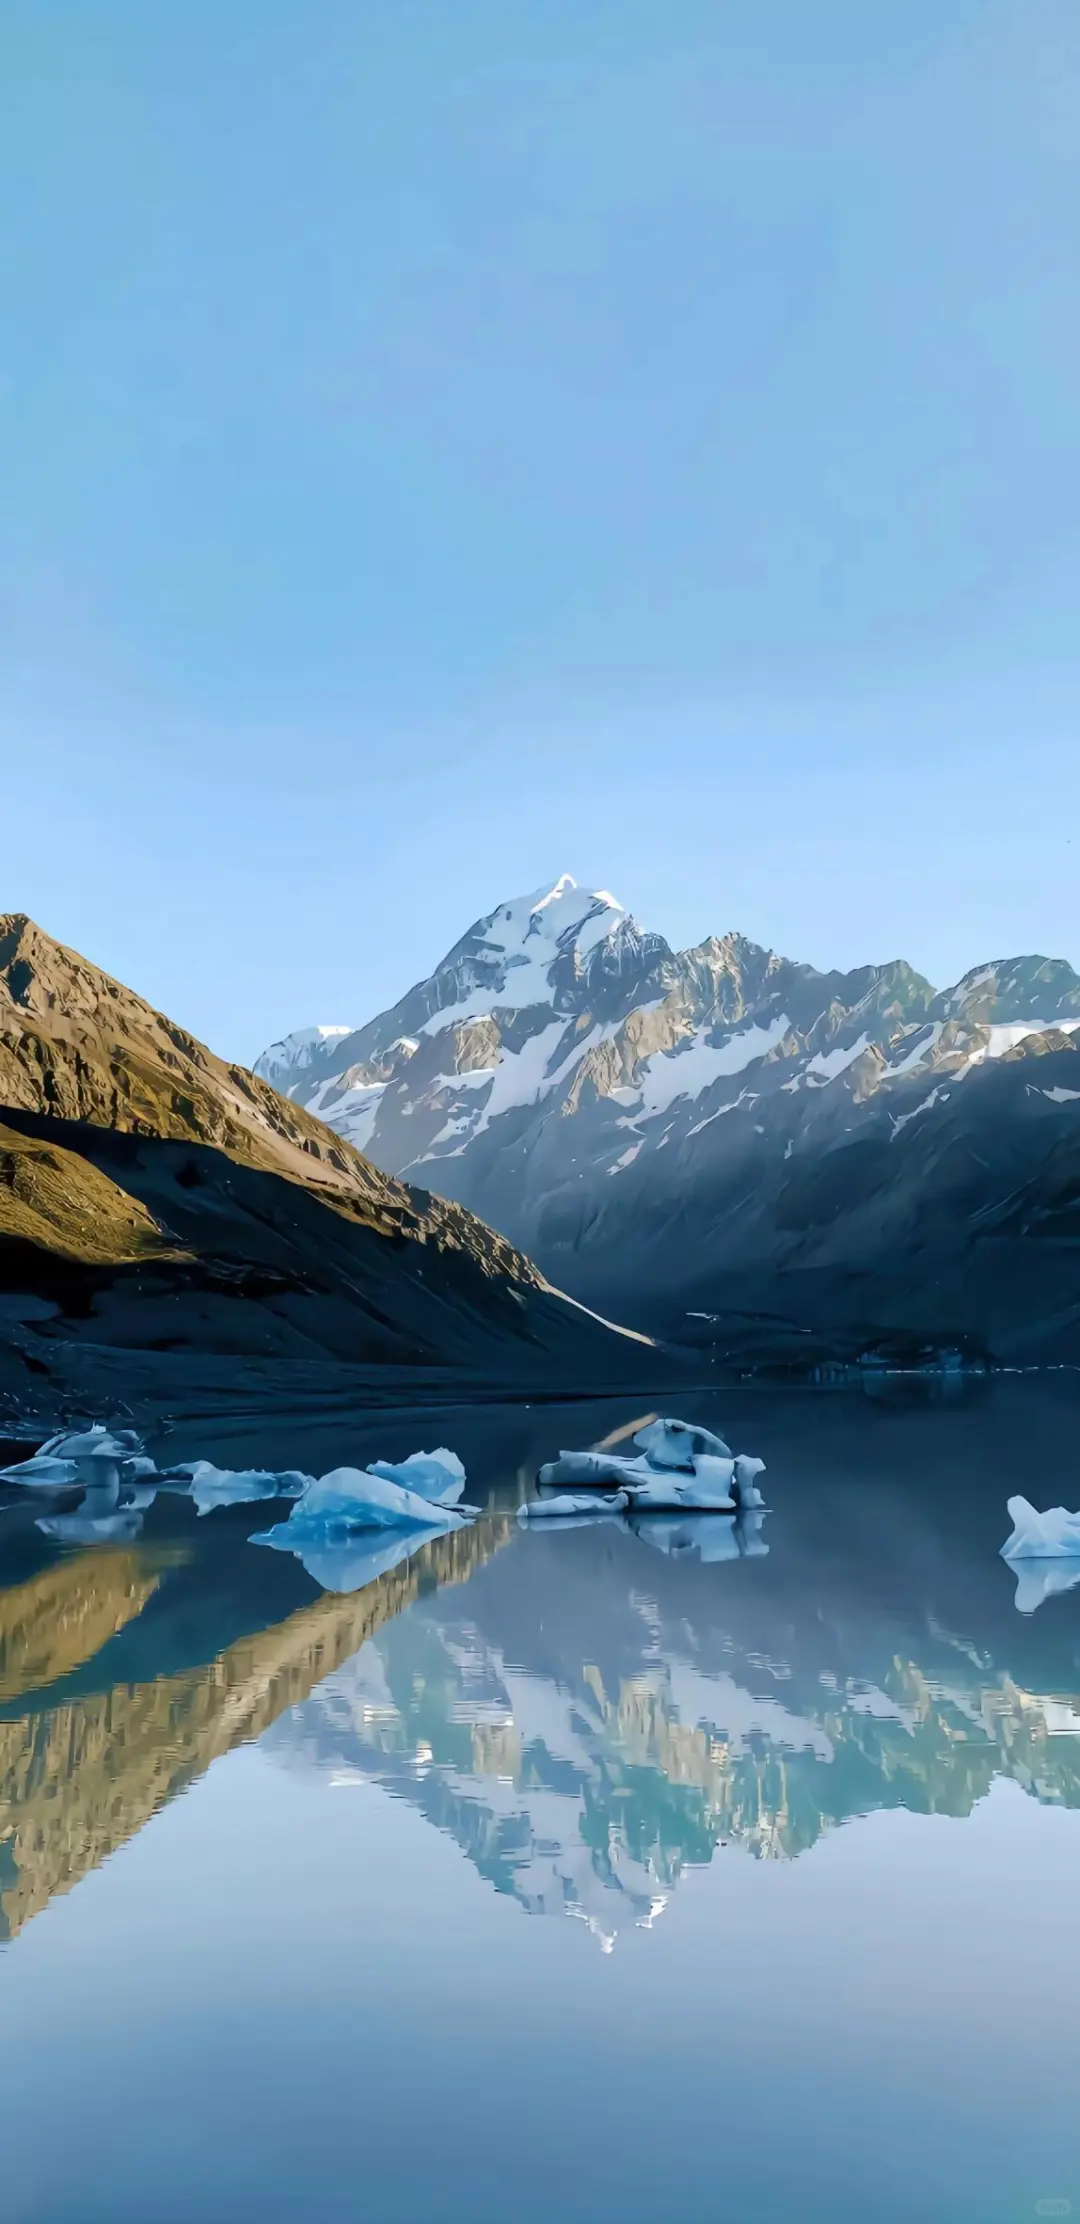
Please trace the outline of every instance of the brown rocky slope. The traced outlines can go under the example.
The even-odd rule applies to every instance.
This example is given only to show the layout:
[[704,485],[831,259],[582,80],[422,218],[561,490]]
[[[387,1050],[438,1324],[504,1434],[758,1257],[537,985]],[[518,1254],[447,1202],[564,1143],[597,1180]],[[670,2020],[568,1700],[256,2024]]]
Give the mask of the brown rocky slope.
[[552,1289],[526,1257],[466,1211],[381,1174],[345,1141],[240,1066],[227,1064],[144,1001],[18,915],[0,916],[0,1391],[13,1411],[93,1397],[91,1353],[160,1355],[145,1377],[148,1397],[183,1388],[182,1361],[247,1359],[272,1370],[280,1395],[283,1369],[316,1367],[404,1370],[411,1383],[622,1380],[645,1356],[642,1343],[597,1321]]

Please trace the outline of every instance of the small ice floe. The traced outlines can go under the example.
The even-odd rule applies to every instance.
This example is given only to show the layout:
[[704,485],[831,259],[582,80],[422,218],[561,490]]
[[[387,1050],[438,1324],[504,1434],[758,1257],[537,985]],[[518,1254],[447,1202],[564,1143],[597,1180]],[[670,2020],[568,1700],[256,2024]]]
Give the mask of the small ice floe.
[[140,1437],[132,1430],[111,1430],[101,1423],[90,1428],[53,1435],[30,1459],[0,1469],[0,1480],[47,1499],[76,1500],[76,1509],[40,1518],[36,1524],[43,1533],[61,1542],[84,1543],[133,1539],[140,1532],[145,1506],[152,1502],[160,1483],[155,1463],[145,1452]]
[[99,1424],[87,1430],[55,1434],[30,1458],[0,1470],[0,1480],[28,1489],[55,1494],[81,1488],[107,1487],[125,1481],[135,1481],[156,1472],[154,1462],[146,1457],[140,1440],[134,1431],[111,1431]]
[[756,1481],[765,1464],[744,1454],[733,1455],[724,1441],[710,1432],[674,1419],[657,1419],[643,1426],[634,1437],[636,1457],[604,1451],[562,1451],[556,1460],[540,1468],[538,1482],[541,1490],[622,1492],[627,1496],[630,1512],[654,1513],[763,1511],[765,1504]]
[[198,1514],[202,1516],[216,1509],[242,1503],[299,1497],[313,1478],[297,1471],[223,1470],[206,1461],[195,1461],[171,1470],[164,1480],[164,1487],[189,1491]]
[[367,1472],[376,1477],[400,1484],[404,1489],[437,1505],[455,1505],[460,1498],[466,1480],[464,1466],[456,1454],[444,1447],[430,1453],[417,1452],[398,1463],[372,1461]]
[[1047,1598],[1064,1593],[1080,1583],[1080,1515],[1058,1506],[1040,1514],[1025,1498],[1016,1495],[1006,1502],[1014,1527],[1000,1554],[1013,1568],[1018,1582],[1014,1602],[1019,1613],[1032,1615]]
[[1024,1559],[1063,1558],[1080,1558],[1080,1513],[1070,1512],[1059,1506],[1040,1514],[1023,1496],[1014,1496],[1007,1501],[1007,1511],[1014,1524],[1013,1531],[1001,1550],[1001,1556],[1010,1562]]
[[637,1431],[633,1441],[652,1466],[685,1470],[691,1468],[695,1458],[706,1454],[729,1460],[732,1456],[730,1447],[723,1439],[709,1431],[678,1420],[657,1418]]
[[631,1502],[625,1490],[610,1496],[604,1496],[598,1493],[575,1495],[566,1494],[544,1499],[538,1499],[524,1503],[518,1509],[518,1521],[544,1521],[551,1523],[578,1522],[581,1518],[597,1520],[624,1513]]
[[[454,1454],[442,1452],[415,1455],[403,1464],[374,1463],[370,1469],[341,1468],[308,1483],[285,1521],[252,1537],[252,1542],[295,1553],[325,1589],[354,1589],[373,1577],[356,1574],[355,1580],[327,1582],[328,1569],[343,1550],[353,1571],[379,1556],[390,1566],[429,1537],[464,1526],[476,1509],[459,1506],[465,1479],[464,1468]],[[406,1542],[375,1545],[381,1531],[399,1531]],[[395,1479],[404,1473],[423,1484],[424,1492]],[[340,1573],[349,1572],[338,1562]]]
[[355,1590],[404,1558],[429,1536],[462,1526],[476,1509],[460,1505],[466,1473],[458,1456],[445,1448],[413,1454],[399,1463],[374,1461],[369,1469],[341,1468],[319,1479],[295,1470],[233,1470],[195,1459],[161,1473],[133,1430],[112,1431],[102,1425],[54,1436],[33,1457],[0,1470],[0,1480],[69,1503],[65,1510],[38,1520],[41,1531],[59,1541],[86,1543],[137,1536],[146,1512],[160,1492],[189,1496],[200,1517],[218,1508],[265,1501],[294,1499],[291,1517],[252,1540],[295,1552],[325,1589]]

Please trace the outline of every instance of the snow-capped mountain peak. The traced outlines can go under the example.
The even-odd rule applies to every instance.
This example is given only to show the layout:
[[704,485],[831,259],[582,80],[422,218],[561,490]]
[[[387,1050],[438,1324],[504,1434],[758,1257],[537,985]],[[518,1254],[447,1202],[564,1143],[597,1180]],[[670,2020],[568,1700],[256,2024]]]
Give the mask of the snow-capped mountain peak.
[[822,1189],[784,1207],[782,1243],[794,1251],[809,1229],[831,1225],[833,1156],[858,1139],[867,1196],[891,1196],[895,1165],[942,1123],[970,1117],[999,1084],[1030,1118],[1068,1123],[1079,1103],[1080,977],[1063,961],[1029,956],[980,966],[941,994],[901,959],[829,974],[782,957],[732,932],[680,952],[638,924],[609,891],[583,888],[565,873],[547,886],[501,904],[475,922],[433,970],[393,1007],[350,1035],[307,1029],[269,1051],[257,1069],[368,1153],[381,1169],[458,1199],[534,1254],[560,1282],[583,1276],[590,1257],[617,1258],[651,1234],[667,1274],[697,1255],[715,1260],[713,1234],[731,1208],[727,1243],[757,1257],[759,1217],[815,1168]]
[[[552,886],[501,905],[485,920],[478,921],[465,941],[474,937],[505,956],[508,968],[526,966],[535,970],[573,952],[582,965],[593,950],[621,930],[629,918],[623,907],[608,891],[593,891],[580,887],[570,874],[562,874]],[[522,1009],[519,991],[514,1000]]]

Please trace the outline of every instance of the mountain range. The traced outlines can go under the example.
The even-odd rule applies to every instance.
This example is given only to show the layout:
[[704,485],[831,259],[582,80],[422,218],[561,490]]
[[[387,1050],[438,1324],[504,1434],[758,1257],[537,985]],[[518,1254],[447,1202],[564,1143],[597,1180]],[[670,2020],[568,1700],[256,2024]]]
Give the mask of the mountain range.
[[425,1184],[480,1215],[582,1301],[662,1337],[707,1346],[727,1359],[798,1362],[954,1350],[1004,1360],[1080,1359],[1080,977],[1065,960],[1031,956],[984,962],[941,991],[902,960],[826,973],[728,933],[681,952],[638,924],[608,892],[582,889],[566,874],[548,888],[501,905],[477,922],[393,1008],[359,1026],[309,1026],[280,1040],[257,1061],[255,1073],[348,1139],[386,1173]]
[[644,1342],[598,1321],[552,1288],[526,1257],[464,1209],[387,1177],[317,1118],[244,1069],[219,1059],[179,1026],[20,915],[0,916],[0,1411],[80,1406],[219,1404],[222,1395],[263,1406],[309,1393],[324,1408],[336,1385],[346,1402],[357,1398],[358,1370],[367,1370],[367,1396],[417,1396],[443,1386],[623,1379],[641,1366]]

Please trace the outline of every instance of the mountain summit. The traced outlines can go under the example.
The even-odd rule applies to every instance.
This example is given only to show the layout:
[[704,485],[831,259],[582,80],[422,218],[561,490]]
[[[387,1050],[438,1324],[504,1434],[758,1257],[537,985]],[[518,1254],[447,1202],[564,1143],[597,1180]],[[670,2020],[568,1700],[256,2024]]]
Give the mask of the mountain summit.
[[[849,1309],[851,1340],[898,1331],[999,1341],[972,1298],[960,1300],[946,1257],[970,1232],[1036,1184],[1028,1203],[1059,1227],[1058,1175],[1080,1134],[1080,977],[1065,961],[1034,956],[991,961],[940,993],[902,959],[829,973],[783,957],[731,932],[681,952],[642,927],[607,892],[582,889],[564,875],[549,888],[496,906],[390,1010],[351,1032],[307,1030],[276,1045],[255,1068],[390,1170],[469,1204],[587,1302],[620,1308],[663,1333],[707,1334],[710,1316],[780,1308],[793,1320],[792,1337]],[[852,1301],[852,1275],[891,1275],[911,1275],[903,1305],[883,1288],[868,1307]],[[932,1274],[912,1266],[913,1251],[944,1246]]]

